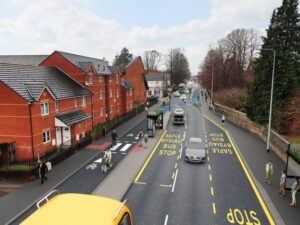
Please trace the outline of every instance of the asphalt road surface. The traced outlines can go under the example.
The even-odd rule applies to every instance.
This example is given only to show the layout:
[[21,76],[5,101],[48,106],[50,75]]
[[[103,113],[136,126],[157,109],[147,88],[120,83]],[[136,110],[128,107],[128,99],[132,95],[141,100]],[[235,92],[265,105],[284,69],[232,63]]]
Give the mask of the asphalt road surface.
[[[110,145],[110,143],[105,143],[102,145],[91,145],[86,147],[100,152],[93,159],[81,168],[74,174],[62,183],[55,188],[57,190],[61,193],[76,193],[91,194],[110,172],[110,170],[105,174],[101,172],[101,165],[103,165],[103,161],[102,158],[104,154],[100,149],[106,147]],[[112,155],[113,167],[121,161],[129,151],[133,149],[137,145],[138,141],[138,135],[141,131],[144,132],[146,131],[146,118],[136,126],[128,131],[127,133],[118,139],[118,144],[115,146],[110,146],[113,154]],[[34,212],[37,208],[35,205],[30,208],[11,224],[13,225],[18,224]]]
[[[186,126],[172,126],[172,116],[168,127],[167,132],[153,151],[142,169],[138,174],[134,182],[124,198],[129,200],[129,204],[133,212],[133,216],[135,224],[149,225],[158,224],[194,225],[199,224],[245,224],[249,225],[270,224],[274,223],[238,153],[235,148],[232,141],[223,128],[218,126],[202,116],[200,110],[188,103],[182,105],[187,116]],[[203,164],[192,164],[184,161],[183,152],[185,144],[189,137],[201,137],[206,144],[207,156],[207,162]],[[181,105],[177,98],[172,98],[172,105]],[[193,99],[199,95],[199,91],[193,92]]]

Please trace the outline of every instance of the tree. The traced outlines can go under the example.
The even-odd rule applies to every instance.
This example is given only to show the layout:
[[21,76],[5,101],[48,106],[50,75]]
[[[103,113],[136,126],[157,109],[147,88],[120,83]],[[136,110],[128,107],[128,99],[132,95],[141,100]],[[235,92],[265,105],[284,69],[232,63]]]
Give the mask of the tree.
[[124,72],[126,65],[132,60],[133,56],[125,46],[121,51],[120,56],[118,53],[115,57],[113,63],[114,66],[118,68],[121,72]]
[[177,84],[181,83],[190,78],[190,74],[191,75],[188,61],[182,50],[178,48],[174,48],[176,49],[170,49],[169,53],[166,58],[166,67],[169,72],[170,72],[171,76],[171,80],[172,84],[179,85]]
[[157,70],[161,61],[161,54],[155,50],[150,50],[152,51],[146,51],[144,52],[143,61],[145,68],[146,71],[153,70]]
[[[267,36],[263,40],[262,49],[273,49],[276,51],[275,72],[274,81],[273,104],[273,109],[272,126],[279,130],[287,123],[286,108],[297,88],[299,89],[299,81],[300,77],[299,68],[299,63],[296,57],[300,54],[299,44],[300,32],[298,6],[298,0],[283,0],[282,6],[274,10],[271,19],[269,27],[267,30]],[[271,51],[264,51],[262,50],[259,57],[256,61],[254,71],[254,81],[249,88],[249,97],[247,109],[247,113],[250,118],[262,124],[268,124],[268,119],[272,71],[273,59],[273,55]]]

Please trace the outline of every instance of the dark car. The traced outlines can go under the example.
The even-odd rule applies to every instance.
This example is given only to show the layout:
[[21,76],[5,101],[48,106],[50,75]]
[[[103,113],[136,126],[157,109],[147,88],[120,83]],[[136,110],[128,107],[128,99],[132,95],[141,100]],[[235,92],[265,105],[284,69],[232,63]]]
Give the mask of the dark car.
[[206,160],[206,152],[201,138],[194,137],[190,137],[186,145],[185,152],[185,161],[189,162],[200,163],[205,162]]

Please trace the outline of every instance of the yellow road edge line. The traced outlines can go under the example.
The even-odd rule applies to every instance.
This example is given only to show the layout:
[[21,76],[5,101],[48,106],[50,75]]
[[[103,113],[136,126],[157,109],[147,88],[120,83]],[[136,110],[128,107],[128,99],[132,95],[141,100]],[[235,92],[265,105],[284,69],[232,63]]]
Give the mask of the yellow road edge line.
[[210,182],[212,182],[212,175],[210,173],[209,178]]
[[168,185],[160,184],[160,187],[169,188],[173,187],[172,186],[171,184]]
[[214,196],[214,189],[215,188],[211,187],[211,195]]
[[212,205],[213,213],[216,214],[216,207],[215,203],[212,203]]
[[141,182],[135,181],[132,183],[137,184],[147,185],[146,184],[145,182]]
[[250,184],[254,191],[269,221],[271,225],[275,225],[274,219],[269,211],[269,210],[261,196],[248,170],[236,147],[232,140],[230,135],[229,132],[219,125],[207,117],[203,115],[205,118],[213,123],[225,132],[240,162],[245,173],[250,183]]
[[139,172],[134,181],[134,182],[138,182],[139,179],[143,172],[153,156],[157,148],[161,142],[161,141],[167,132],[167,130],[165,130],[163,134],[159,140],[156,144],[156,145],[152,151],[150,155]]

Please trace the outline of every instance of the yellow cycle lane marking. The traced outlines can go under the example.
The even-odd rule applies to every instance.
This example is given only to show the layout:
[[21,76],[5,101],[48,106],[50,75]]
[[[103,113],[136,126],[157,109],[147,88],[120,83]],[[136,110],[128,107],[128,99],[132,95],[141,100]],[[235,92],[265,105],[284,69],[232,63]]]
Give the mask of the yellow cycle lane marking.
[[[232,147],[243,169],[250,184],[268,220],[271,225],[275,225],[274,219],[273,218],[268,209],[257,188],[243,160],[240,155],[240,154],[235,145],[228,131],[207,117],[203,115],[206,119],[214,124],[222,130],[226,135],[231,145],[216,143],[215,147],[211,146],[212,148],[212,153],[226,154],[230,155],[233,154],[231,151],[230,147]],[[260,224],[260,222],[255,211],[245,212],[247,211],[242,212],[238,209],[231,209],[230,207],[228,215],[227,213],[227,219],[230,223],[234,223],[236,218],[237,222],[239,222],[236,217],[242,217],[243,213],[245,216],[246,220],[250,221],[249,220],[249,218],[252,218],[255,222],[252,224]],[[216,141],[217,140],[221,141],[222,139],[221,135],[218,137],[214,137]]]

